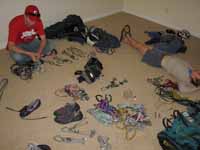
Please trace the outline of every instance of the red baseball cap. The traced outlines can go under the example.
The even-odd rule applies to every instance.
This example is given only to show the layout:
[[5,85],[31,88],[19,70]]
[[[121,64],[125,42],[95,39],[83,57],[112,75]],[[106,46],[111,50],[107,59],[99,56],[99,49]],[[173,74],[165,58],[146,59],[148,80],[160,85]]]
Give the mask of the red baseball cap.
[[40,13],[38,7],[34,5],[28,5],[25,9],[25,14],[29,16],[30,20],[35,21],[41,20],[40,19]]

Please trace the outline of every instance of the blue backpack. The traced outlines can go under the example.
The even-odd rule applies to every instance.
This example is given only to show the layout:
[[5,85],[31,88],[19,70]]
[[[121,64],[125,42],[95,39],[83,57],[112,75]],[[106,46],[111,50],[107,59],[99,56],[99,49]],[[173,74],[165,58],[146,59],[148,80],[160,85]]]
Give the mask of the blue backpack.
[[[188,116],[185,115],[177,110],[176,109],[173,113],[172,118],[163,118],[163,124],[165,128],[164,130],[159,133],[158,134],[157,136],[160,144],[163,149],[164,150],[200,150],[200,112],[199,112],[194,116],[191,117],[187,112]],[[172,120],[173,118],[173,122]]]

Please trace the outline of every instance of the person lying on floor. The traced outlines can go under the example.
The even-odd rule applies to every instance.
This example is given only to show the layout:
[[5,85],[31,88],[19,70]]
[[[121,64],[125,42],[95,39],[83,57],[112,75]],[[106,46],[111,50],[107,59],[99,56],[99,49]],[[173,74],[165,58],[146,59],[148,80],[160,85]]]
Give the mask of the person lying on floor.
[[[123,32],[121,32],[122,42],[130,46],[131,47],[136,49],[141,53],[142,57],[142,62],[146,62],[145,63],[154,67],[163,68],[170,74],[174,76],[177,80],[178,85],[180,92],[191,92],[200,89],[200,85],[196,85],[196,83],[199,83],[200,79],[200,70],[194,70],[190,64],[184,60],[179,58],[173,54],[166,53],[166,51],[163,51],[153,46],[147,45],[143,43],[138,41],[133,37],[132,36],[130,28],[128,33],[124,31],[125,26],[122,30]],[[194,83],[190,82],[193,81]]]
[[38,7],[34,5],[28,5],[25,9],[25,10],[24,14],[19,15],[15,17],[10,21],[9,26],[7,49],[9,50],[10,56],[17,64],[25,64],[31,61],[35,62],[35,61],[39,60],[42,56],[50,54],[53,49],[55,52],[52,42],[46,39],[45,33],[44,31],[43,24],[40,18],[40,13]]

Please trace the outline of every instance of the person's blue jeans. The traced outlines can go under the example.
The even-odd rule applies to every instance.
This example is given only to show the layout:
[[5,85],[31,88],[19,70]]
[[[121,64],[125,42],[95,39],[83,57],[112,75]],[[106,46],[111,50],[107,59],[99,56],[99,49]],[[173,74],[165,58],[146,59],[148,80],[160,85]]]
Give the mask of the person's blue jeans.
[[150,40],[145,42],[146,44],[150,43],[148,44],[153,44],[154,48],[159,49],[161,51],[168,52],[166,53],[172,54],[176,54],[179,49],[183,47],[184,43],[181,39],[172,34],[165,34],[163,35],[159,32],[151,32],[145,31],[146,35],[147,33],[148,35],[151,39]]
[[[32,61],[31,57],[28,56],[28,55],[17,53],[13,51],[10,51],[10,57],[18,64],[26,64],[28,62]],[[17,47],[18,47],[30,52],[37,52],[37,48],[38,49],[40,44],[40,40],[38,39],[37,39],[33,40],[33,41],[29,43],[25,43],[17,45]],[[44,55],[49,53],[51,50],[55,49],[55,48],[51,40],[48,39],[45,47],[42,52],[43,55],[44,53]]]

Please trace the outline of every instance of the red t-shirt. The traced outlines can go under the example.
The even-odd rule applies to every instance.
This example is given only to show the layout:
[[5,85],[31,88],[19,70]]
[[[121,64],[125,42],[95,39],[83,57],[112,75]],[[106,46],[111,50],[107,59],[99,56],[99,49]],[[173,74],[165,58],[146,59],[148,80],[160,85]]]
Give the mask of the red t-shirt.
[[36,22],[33,26],[29,27],[25,24],[25,20],[24,15],[19,15],[12,19],[9,24],[9,30],[8,41],[10,42],[14,42],[17,46],[17,44],[26,43],[33,41],[37,35],[41,36],[45,34],[42,21],[40,20]]

